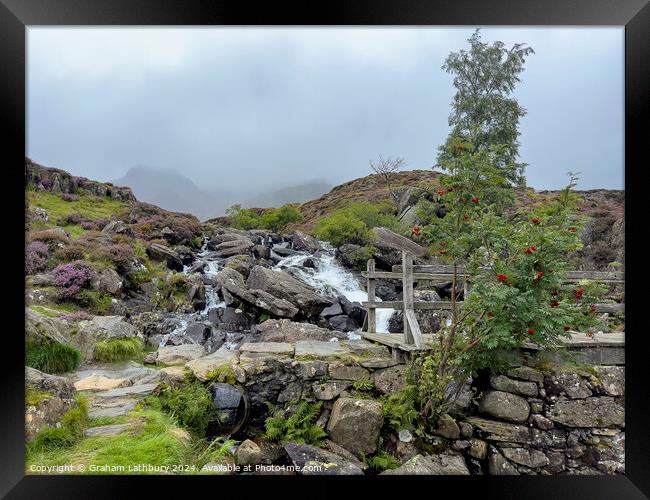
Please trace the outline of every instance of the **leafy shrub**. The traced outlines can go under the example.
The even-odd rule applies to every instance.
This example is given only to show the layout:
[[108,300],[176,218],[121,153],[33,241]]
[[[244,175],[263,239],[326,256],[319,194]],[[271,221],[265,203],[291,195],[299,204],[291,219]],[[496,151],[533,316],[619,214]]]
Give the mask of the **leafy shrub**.
[[261,228],[262,226],[261,217],[260,213],[248,208],[242,208],[240,204],[236,204],[226,209],[226,214],[230,219],[231,226],[238,229],[243,229],[245,230]]
[[45,269],[49,255],[49,249],[47,245],[41,241],[34,241],[29,243],[26,249],[26,255],[25,270],[28,275],[35,274]]
[[108,312],[112,304],[112,296],[106,293],[93,290],[89,290],[83,289],[74,298],[74,303],[81,307],[89,310],[98,315],[103,315]]
[[362,453],[361,456],[363,462],[373,471],[380,472],[385,470],[394,469],[400,466],[400,462],[392,455],[385,451],[380,451],[375,454],[371,456],[367,456]]
[[370,391],[374,389],[374,384],[372,380],[373,379],[359,379],[361,380],[357,380],[353,381],[353,388],[357,390],[366,391]]
[[156,399],[150,398],[146,401],[154,407],[158,406],[163,410],[175,417],[179,424],[185,427],[198,436],[204,436],[208,427],[217,417],[215,408],[213,402],[212,394],[209,388],[197,382],[194,382],[179,388],[173,388],[169,386],[164,386],[159,393]]
[[88,264],[82,261],[77,261],[67,264],[61,264],[52,271],[53,279],[55,286],[59,289],[58,294],[59,298],[64,300],[73,298],[79,293],[82,288],[88,287],[95,276],[94,272]]
[[338,210],[330,215],[319,219],[316,223],[314,229],[314,234],[320,238],[329,242],[338,247],[346,243],[352,243],[362,245],[372,243],[373,239],[369,230],[375,227],[397,228],[398,224],[396,217],[392,212],[392,206],[385,204],[356,203]]
[[119,272],[127,269],[132,258],[134,255],[133,247],[128,244],[122,243],[117,244],[113,244],[100,246],[96,249],[94,256],[97,260],[105,260],[115,265]]
[[130,338],[114,338],[100,341],[95,344],[93,352],[93,357],[96,361],[113,363],[131,360],[140,360],[143,356],[144,348],[144,344],[142,340],[136,337]]
[[28,238],[30,242],[39,241],[51,244],[52,243],[67,243],[69,239],[62,231],[58,231],[54,229],[47,229],[39,231],[30,232]]
[[41,371],[48,373],[62,373],[74,371],[81,361],[81,355],[80,351],[70,346],[48,340],[41,340],[39,341],[27,341],[26,346],[26,365]]
[[299,210],[295,207],[288,205],[283,206],[265,211],[261,218],[261,222],[262,228],[271,230],[271,231],[280,233],[284,231],[289,224],[301,222],[302,216]]
[[61,262],[70,262],[84,259],[86,248],[84,244],[80,242],[74,242],[63,247],[58,248],[55,250],[53,255],[55,259]]
[[320,445],[327,436],[326,432],[320,427],[314,423],[320,412],[322,407],[322,401],[311,403],[307,401],[301,401],[296,410],[291,416],[287,418],[284,411],[276,409],[271,405],[267,404],[271,413],[265,422],[265,433],[264,437],[269,440],[281,443],[288,442],[292,442],[315,445]]

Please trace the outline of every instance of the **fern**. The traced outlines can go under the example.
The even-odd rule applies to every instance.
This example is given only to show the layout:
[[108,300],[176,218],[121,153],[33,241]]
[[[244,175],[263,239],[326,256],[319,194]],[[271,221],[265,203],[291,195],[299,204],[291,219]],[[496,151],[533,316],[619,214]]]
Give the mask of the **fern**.
[[367,456],[361,452],[361,458],[364,463],[371,469],[378,472],[399,467],[400,463],[394,456],[385,451],[380,451],[371,456]]
[[287,418],[284,411],[278,409],[267,403],[270,411],[270,415],[265,422],[265,433],[263,437],[268,440],[281,443],[290,442],[288,441],[305,444],[319,445],[327,435],[324,430],[314,423],[322,408],[322,402],[310,403],[306,401],[302,401],[292,415]]

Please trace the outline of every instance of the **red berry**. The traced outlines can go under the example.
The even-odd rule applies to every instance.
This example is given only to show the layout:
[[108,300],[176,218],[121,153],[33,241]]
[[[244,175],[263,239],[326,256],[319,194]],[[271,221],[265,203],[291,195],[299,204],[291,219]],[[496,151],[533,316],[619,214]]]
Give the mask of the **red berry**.
[[509,277],[505,274],[499,274],[496,276],[498,281],[503,282],[505,282],[508,278]]
[[536,330],[531,328],[530,328],[527,330],[528,334],[532,335],[536,333]]
[[538,225],[540,222],[540,218],[536,217],[532,219],[531,218],[531,222],[536,225]]
[[479,203],[480,199],[477,197],[472,197],[471,201],[474,203]]

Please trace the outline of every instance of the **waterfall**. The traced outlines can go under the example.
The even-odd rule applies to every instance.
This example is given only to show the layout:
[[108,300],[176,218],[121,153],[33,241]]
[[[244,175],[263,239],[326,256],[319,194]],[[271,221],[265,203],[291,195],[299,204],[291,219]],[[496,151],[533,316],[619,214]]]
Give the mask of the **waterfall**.
[[[318,290],[322,295],[330,297],[343,296],[351,302],[362,302],[367,301],[367,293],[353,274],[340,265],[334,257],[334,249],[330,246],[324,246],[324,252],[315,255],[305,254],[289,256],[281,260],[274,266],[273,270],[288,270],[295,277]],[[395,311],[391,309],[377,309],[377,331],[381,333],[387,333],[389,319]],[[315,265],[315,269],[302,266],[306,259],[311,259]]]

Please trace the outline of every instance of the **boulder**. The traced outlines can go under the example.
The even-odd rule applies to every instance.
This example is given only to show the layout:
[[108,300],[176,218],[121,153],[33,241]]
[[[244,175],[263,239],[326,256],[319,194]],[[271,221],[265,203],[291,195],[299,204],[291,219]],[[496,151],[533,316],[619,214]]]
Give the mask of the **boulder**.
[[[36,436],[40,431],[46,428],[54,428],[60,426],[61,419],[65,413],[76,407],[77,403],[74,398],[76,392],[71,382],[63,377],[47,374],[29,367],[25,367],[25,377],[28,400],[25,409],[25,431],[26,439],[29,440]],[[38,398],[30,397],[30,391],[34,391]]]
[[310,253],[314,253],[319,250],[320,245],[319,241],[315,238],[301,231],[296,231],[292,237],[292,245],[294,250],[305,251]]
[[253,314],[242,311],[241,309],[230,306],[225,308],[221,307],[213,308],[208,311],[208,318],[210,322],[220,329],[231,331],[237,331],[250,330],[254,324],[255,318]]
[[251,269],[250,274],[246,283],[249,289],[254,290],[261,290],[266,292],[277,298],[285,300],[295,305],[299,310],[301,314],[307,317],[315,317],[319,315],[323,309],[331,304],[331,302],[318,294],[316,290],[312,287],[283,272],[270,270],[260,266],[256,266]]
[[351,269],[355,269],[366,268],[366,262],[370,256],[366,248],[356,244],[346,243],[337,248],[336,255],[337,260],[344,266]]
[[498,418],[514,422],[523,422],[527,420],[530,414],[530,404],[523,398],[516,395],[501,391],[489,391],[484,395],[479,404],[479,412]]
[[305,444],[288,443],[283,447],[291,461],[300,475],[363,475],[363,470],[357,465],[336,454],[326,450]]
[[[291,302],[275,296],[261,289],[250,290],[245,284],[243,276],[234,269],[224,268],[215,275],[214,280],[216,284],[220,286],[236,298],[252,305],[263,311],[279,317],[293,318],[300,312],[299,308]],[[256,268],[264,269],[257,265]]]
[[373,400],[345,398],[339,398],[334,404],[327,428],[331,440],[355,454],[363,453],[370,454],[376,451],[380,431],[383,424],[383,415],[381,403]]
[[352,302],[343,296],[338,298],[341,305],[344,313],[357,323],[359,325],[363,324],[365,317],[365,310],[359,302]]
[[102,229],[101,234],[111,236],[120,234],[131,235],[132,231],[129,225],[122,221],[118,220],[111,221]]
[[339,331],[348,332],[358,330],[359,326],[353,319],[346,315],[337,315],[329,318],[328,322],[331,328]]
[[511,368],[506,374],[508,377],[520,380],[541,383],[544,381],[544,375],[541,371],[525,366]]
[[[207,322],[192,322],[187,325],[185,330],[184,335],[189,338],[194,342],[198,344],[203,344],[209,339],[212,334],[212,325]],[[210,317],[211,310],[210,310],[207,317]]]
[[534,382],[522,381],[511,379],[503,375],[494,376],[490,376],[490,385],[497,390],[521,395],[535,397],[538,393],[538,385]]
[[270,444],[265,442],[257,443],[249,439],[245,439],[237,448],[235,453],[235,457],[237,464],[242,466],[264,464],[270,464],[279,458],[283,452],[283,449],[277,445]]
[[221,347],[212,354],[190,361],[185,365],[200,381],[208,381],[208,375],[219,368],[229,366],[237,362],[238,356],[236,351],[229,350],[224,347]]
[[352,384],[348,381],[340,381],[317,382],[312,385],[312,389],[317,399],[325,401],[330,401],[336,398],[344,391],[348,389]]
[[450,416],[448,414],[444,414],[438,419],[436,428],[434,432],[437,435],[450,439],[458,439],[460,436],[460,429],[458,425],[454,419]]
[[446,453],[438,455],[416,455],[398,468],[382,472],[382,475],[469,475],[470,473],[462,455],[454,453]]
[[91,283],[91,287],[95,290],[113,295],[117,294],[122,288],[123,282],[117,272],[109,268],[107,268],[96,274]]
[[252,254],[256,259],[267,260],[270,258],[270,248],[264,245],[254,245],[252,249]]
[[147,249],[147,253],[152,259],[166,262],[168,268],[179,272],[183,270],[184,266],[179,255],[168,247],[157,243],[152,243]]
[[254,246],[253,242],[248,239],[240,239],[223,242],[210,249],[214,251],[214,255],[219,258],[231,257],[237,255],[247,255]]
[[397,365],[392,367],[378,370],[373,373],[372,378],[376,389],[383,394],[389,394],[400,391],[406,385],[405,374],[406,369],[405,365]]
[[339,302],[336,302],[330,306],[326,307],[321,313],[320,316],[325,318],[329,318],[335,316],[337,316],[343,314],[343,310]]
[[176,346],[167,346],[159,348],[157,356],[157,363],[165,365],[183,365],[190,361],[203,357],[206,354],[204,349],[201,345],[195,344],[183,344]]
[[294,342],[304,340],[328,341],[334,338],[343,340],[348,337],[345,333],[338,331],[334,331],[318,327],[309,323],[303,323],[293,322],[287,319],[276,320],[270,319],[251,328],[251,332],[258,340],[266,342]]
[[548,418],[553,421],[569,427],[590,427],[613,428],[621,428],[625,426],[625,412],[623,407],[612,397],[605,396],[601,397],[589,397],[584,399],[580,399],[565,401],[557,401],[551,408],[547,414]]

